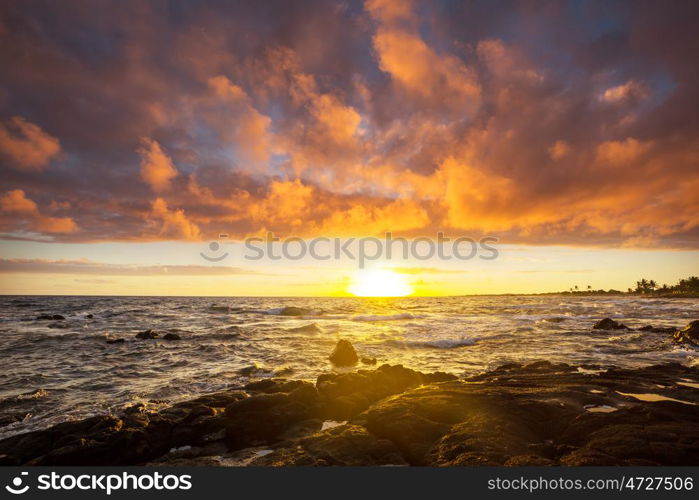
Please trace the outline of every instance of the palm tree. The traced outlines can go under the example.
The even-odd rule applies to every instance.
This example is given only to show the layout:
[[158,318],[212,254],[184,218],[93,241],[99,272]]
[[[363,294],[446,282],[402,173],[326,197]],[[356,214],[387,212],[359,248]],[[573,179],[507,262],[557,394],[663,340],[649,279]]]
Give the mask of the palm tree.
[[636,282],[636,292],[641,293],[646,293],[648,292],[650,288],[649,281],[644,278],[639,281]]

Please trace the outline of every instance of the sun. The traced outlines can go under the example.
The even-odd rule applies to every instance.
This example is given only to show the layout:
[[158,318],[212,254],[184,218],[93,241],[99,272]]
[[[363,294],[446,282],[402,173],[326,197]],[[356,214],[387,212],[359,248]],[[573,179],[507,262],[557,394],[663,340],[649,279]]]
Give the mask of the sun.
[[412,287],[407,283],[405,276],[389,270],[367,270],[356,273],[347,291],[355,296],[366,297],[398,297],[410,295],[413,291]]

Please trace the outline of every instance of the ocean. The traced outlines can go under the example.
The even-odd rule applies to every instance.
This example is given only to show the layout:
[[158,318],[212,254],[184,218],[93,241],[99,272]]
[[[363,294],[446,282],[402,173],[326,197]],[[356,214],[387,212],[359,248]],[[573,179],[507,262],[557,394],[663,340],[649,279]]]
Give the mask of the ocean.
[[[238,386],[252,379],[275,377],[314,380],[320,373],[336,370],[327,359],[339,338],[350,340],[361,357],[376,358],[378,364],[401,364],[420,371],[443,371],[459,375],[472,375],[507,363],[542,359],[579,366],[581,370],[598,370],[609,366],[636,367],[669,362],[699,365],[699,350],[672,344],[669,334],[626,330],[592,330],[593,323],[607,316],[636,328],[649,324],[655,327],[682,327],[699,316],[699,299],[545,295],[541,296],[492,296],[429,298],[283,298],[0,296],[0,438],[92,415],[118,412],[138,402],[156,408],[207,393]],[[181,340],[140,340],[134,335],[148,329],[180,335]],[[65,316],[63,320],[36,319],[45,314]],[[106,343],[123,337],[124,343]]]

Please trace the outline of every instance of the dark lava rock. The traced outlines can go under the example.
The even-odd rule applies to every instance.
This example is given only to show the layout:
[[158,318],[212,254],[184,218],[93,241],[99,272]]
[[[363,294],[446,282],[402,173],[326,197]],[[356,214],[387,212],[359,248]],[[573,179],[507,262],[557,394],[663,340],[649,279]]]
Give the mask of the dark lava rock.
[[431,374],[425,374],[397,365],[392,366],[385,364],[375,370],[358,370],[357,372],[341,374],[323,374],[318,377],[316,385],[323,404],[324,414],[326,418],[337,420],[345,420],[352,417],[365,410],[372,404],[381,399],[427,382],[435,382],[445,380],[455,380],[455,376],[441,373]]
[[259,372],[265,371],[265,369],[256,363],[242,368],[236,371],[238,374],[244,377],[249,377]]
[[226,391],[207,395],[166,408],[157,413],[145,411],[145,405],[134,405],[125,409],[123,415],[91,417],[80,421],[62,423],[47,429],[17,435],[0,441],[0,465],[128,465],[141,464],[167,454],[171,448],[182,446],[222,447],[227,421],[224,417],[224,407],[248,396],[243,391]]
[[365,428],[357,425],[342,425],[299,440],[295,442],[295,446],[282,448],[272,453],[254,460],[250,465],[255,466],[369,466],[394,465],[408,465],[396,447],[391,441],[384,439],[378,439],[370,434]]
[[359,359],[355,349],[349,341],[342,339],[340,339],[329,358],[332,363],[338,366],[348,366],[356,364]]
[[0,416],[0,428],[4,427],[8,425],[23,421],[24,419],[32,416],[31,413],[20,412],[22,413],[17,413],[10,415]]
[[637,329],[640,331],[647,331],[653,333],[673,334],[679,329],[672,327],[654,327],[651,325],[646,325]]
[[164,341],[165,340],[181,340],[181,336],[177,334],[173,333],[168,333],[163,336]]
[[279,313],[279,315],[284,316],[303,316],[311,314],[311,310],[292,306],[287,306],[282,309]]
[[376,365],[377,361],[378,360],[374,357],[368,357],[362,356],[360,359],[361,363],[368,365]]
[[139,463],[151,457],[160,455],[167,452],[169,443],[167,432],[160,432],[157,416],[152,422],[147,416],[140,420],[127,421],[111,416],[98,416],[75,422],[62,423],[48,429],[14,436],[0,442],[0,456],[4,456],[4,462],[8,464],[42,465],[127,465]]
[[225,432],[225,442],[230,450],[235,450],[255,445],[269,443],[281,439],[283,435],[302,422],[316,417],[320,413],[317,404],[318,398],[316,390],[311,384],[302,382],[289,392],[276,392],[256,394],[232,403],[225,407],[225,417],[227,421]]
[[159,338],[159,333],[153,330],[150,329],[143,332],[138,333],[135,337],[139,339],[154,339]]
[[655,327],[650,331],[653,333],[673,334],[678,331],[678,328],[672,327]]
[[125,343],[125,339],[123,338],[119,338],[115,339],[111,339],[106,341],[107,344],[120,344]]
[[53,321],[65,320],[65,317],[61,315],[57,314],[56,315],[42,314],[35,319],[40,320],[55,320]]
[[628,329],[626,325],[619,323],[614,320],[610,318],[605,318],[601,320],[594,324],[593,329],[605,330]]
[[[666,389],[666,395],[692,404],[665,401],[648,403],[618,394],[658,391],[656,383],[673,387],[673,381],[683,377],[699,378],[699,371],[677,365],[667,365],[638,370],[611,370],[596,376],[582,374],[555,364],[538,363],[534,366],[520,365],[469,379],[422,386],[379,401],[350,422],[366,427],[372,435],[394,442],[408,462],[415,465],[656,465],[698,464],[699,460],[699,429],[689,422],[699,422],[699,395],[694,391],[677,388]],[[618,410],[608,413],[594,413],[585,407],[606,406]],[[669,444],[663,449],[664,439]]]
[[688,344],[695,346],[699,346],[699,320],[695,320],[691,322],[683,329],[675,332],[673,336],[673,340],[677,343]]
[[[319,376],[316,386],[299,380],[267,379],[249,383],[242,389],[207,395],[153,412],[144,405],[132,405],[120,416],[94,417],[0,440],[0,465],[126,465],[150,463],[191,465],[216,464],[211,456],[259,445],[271,446],[275,451],[252,461],[252,465],[358,465],[503,466],[562,465],[623,466],[634,465],[699,466],[699,390],[677,382],[699,383],[699,369],[672,363],[638,369],[610,368],[595,375],[580,372],[576,367],[542,360],[526,364],[512,363],[461,381],[446,373],[425,374],[400,366],[383,365],[377,369]],[[651,393],[667,398],[649,403],[632,396]],[[322,420],[348,421],[321,432]],[[171,456],[168,450],[189,446]]]

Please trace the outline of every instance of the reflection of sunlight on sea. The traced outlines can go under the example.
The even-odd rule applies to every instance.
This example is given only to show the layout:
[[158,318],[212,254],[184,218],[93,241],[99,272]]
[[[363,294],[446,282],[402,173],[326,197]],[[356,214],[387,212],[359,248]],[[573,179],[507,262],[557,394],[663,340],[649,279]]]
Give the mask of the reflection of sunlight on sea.
[[[545,359],[576,364],[638,366],[671,361],[699,365],[697,351],[672,345],[667,334],[615,331],[593,331],[590,326],[601,317],[612,316],[631,326],[682,326],[699,315],[699,300],[540,296],[477,297],[373,299],[347,298],[225,298],[3,297],[0,301],[3,340],[0,353],[8,370],[0,371],[0,421],[15,422],[0,428],[0,436],[72,418],[114,410],[126,404],[158,405],[242,384],[251,378],[281,376],[313,380],[318,374],[333,369],[326,358],[340,337],[352,341],[361,356],[376,358],[379,363],[399,363],[423,371],[443,370],[459,375],[481,371],[506,362]],[[148,329],[177,333],[182,341],[135,340],[135,333]],[[63,314],[66,320],[36,321],[38,314]],[[106,339],[125,338],[124,344],[107,344]]]

